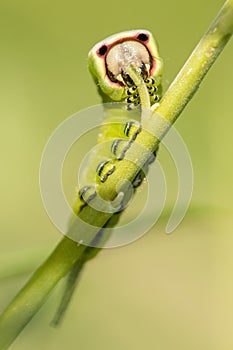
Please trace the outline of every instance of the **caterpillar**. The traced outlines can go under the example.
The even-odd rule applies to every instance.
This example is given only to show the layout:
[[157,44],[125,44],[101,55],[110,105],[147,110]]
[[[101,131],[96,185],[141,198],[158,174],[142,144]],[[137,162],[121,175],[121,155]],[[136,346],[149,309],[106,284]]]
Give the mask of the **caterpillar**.
[[[79,191],[74,206],[74,211],[77,213],[95,197],[97,187],[99,183],[104,183],[115,170],[117,161],[121,161],[141,130],[140,119],[140,108],[150,108],[160,100],[162,91],[161,80],[163,68],[162,60],[159,55],[157,46],[151,33],[146,30],[132,30],[113,35],[95,45],[90,51],[88,57],[88,61],[89,69],[96,84],[105,107],[105,119],[100,131],[97,142],[100,146],[90,159],[82,180],[83,185]],[[143,179],[141,171],[131,184],[135,188],[139,186]],[[119,107],[109,105],[109,102],[120,102]],[[151,159],[147,165],[153,160]]]

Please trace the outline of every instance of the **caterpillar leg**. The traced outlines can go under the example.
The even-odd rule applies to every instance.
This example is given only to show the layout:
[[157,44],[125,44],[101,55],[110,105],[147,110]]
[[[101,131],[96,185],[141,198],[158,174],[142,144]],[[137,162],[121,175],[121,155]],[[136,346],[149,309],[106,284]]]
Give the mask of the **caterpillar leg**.
[[154,104],[153,104],[150,109],[152,110],[150,111],[154,111],[159,107],[160,103],[158,102]]

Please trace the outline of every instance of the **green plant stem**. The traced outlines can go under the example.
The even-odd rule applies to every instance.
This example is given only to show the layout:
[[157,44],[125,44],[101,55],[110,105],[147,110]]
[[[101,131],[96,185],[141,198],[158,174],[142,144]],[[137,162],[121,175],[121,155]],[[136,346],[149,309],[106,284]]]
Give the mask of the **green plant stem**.
[[50,257],[38,269],[1,316],[0,325],[0,349],[6,349],[43,304],[50,292],[61,278],[66,275],[70,268],[81,255],[85,248],[85,246],[78,246],[71,240],[65,237],[58,245]]
[[[105,184],[100,185],[99,192],[104,199],[113,200],[116,196],[117,192],[116,187],[122,179],[126,179],[130,181],[135,177],[140,167],[148,157],[150,153],[156,149],[160,141],[169,129],[196,91],[205,75],[222,50],[232,34],[233,26],[233,0],[229,0],[224,5],[218,16],[200,42],[164,96],[159,107],[152,116],[145,121],[144,130],[138,135],[137,144],[143,148],[143,152],[140,151],[140,158],[137,164],[127,159],[123,159],[120,165]],[[81,257],[86,248],[85,246],[76,243],[68,238],[64,238],[58,245],[50,256],[38,269],[24,287],[6,309],[0,317],[0,350],[7,349],[21,331],[43,304],[51,291],[62,277],[65,276],[72,267]],[[104,226],[111,216],[111,214],[101,213],[88,206],[81,211],[79,215],[83,220],[100,227]],[[83,230],[82,224],[77,224],[76,230],[78,232]],[[155,116],[162,116],[162,118],[155,118]],[[134,149],[132,152],[138,151]]]
[[197,46],[173,82],[163,98],[163,102],[156,111],[162,115],[172,124],[173,124],[191,98],[198,88],[202,80],[232,35],[233,29],[233,1],[231,0],[226,2],[219,14]]

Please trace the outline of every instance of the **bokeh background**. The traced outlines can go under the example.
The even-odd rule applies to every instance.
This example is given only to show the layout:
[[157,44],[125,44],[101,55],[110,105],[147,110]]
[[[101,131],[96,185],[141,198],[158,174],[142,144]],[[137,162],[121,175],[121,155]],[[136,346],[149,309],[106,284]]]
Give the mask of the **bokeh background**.
[[[172,161],[162,148],[159,158],[164,165],[168,184],[168,196],[165,212],[155,227],[141,239],[125,247],[105,250],[86,267],[74,298],[61,328],[53,329],[49,324],[58,303],[62,285],[62,281],[44,306],[11,347],[12,350],[42,349],[59,350],[66,348],[90,350],[147,349],[172,350],[197,349],[233,349],[232,327],[233,323],[233,256],[232,217],[233,213],[232,116],[232,86],[233,76],[232,63],[233,47],[231,41],[210,71],[198,92],[177,121],[176,126],[186,143],[192,159],[195,179],[192,201],[188,212],[180,226],[170,235],[165,234],[166,223],[177,193],[177,176]],[[62,236],[50,221],[42,205],[39,187],[39,167],[43,149],[51,133],[65,119],[81,109],[97,104],[100,100],[87,68],[87,53],[96,42],[114,33],[130,29],[144,28],[150,30],[159,42],[160,52],[165,64],[164,85],[166,89],[222,5],[221,0],[169,1],[126,2],[121,0],[92,2],[68,0],[64,2],[53,1],[0,0],[0,117],[0,139],[1,160],[0,183],[1,202],[0,207],[0,310],[4,308],[28,278],[32,272],[47,256]],[[79,154],[77,149],[67,160],[64,171],[64,185],[68,198],[72,200]]]

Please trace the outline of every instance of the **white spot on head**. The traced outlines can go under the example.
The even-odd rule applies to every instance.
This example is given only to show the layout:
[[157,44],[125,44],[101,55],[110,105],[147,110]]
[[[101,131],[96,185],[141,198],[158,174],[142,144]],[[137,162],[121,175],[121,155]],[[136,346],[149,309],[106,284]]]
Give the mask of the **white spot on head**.
[[109,51],[106,58],[106,62],[108,70],[116,77],[124,71],[126,71],[126,68],[132,65],[137,69],[143,65],[141,64],[149,65],[150,68],[150,57],[148,51],[144,45],[136,41],[126,41],[112,47]]

